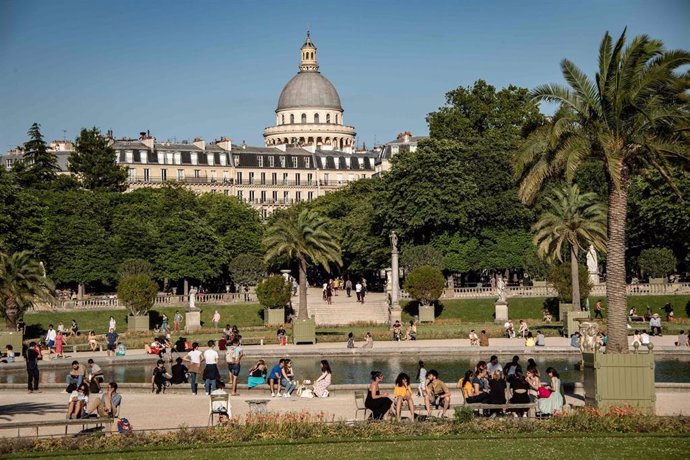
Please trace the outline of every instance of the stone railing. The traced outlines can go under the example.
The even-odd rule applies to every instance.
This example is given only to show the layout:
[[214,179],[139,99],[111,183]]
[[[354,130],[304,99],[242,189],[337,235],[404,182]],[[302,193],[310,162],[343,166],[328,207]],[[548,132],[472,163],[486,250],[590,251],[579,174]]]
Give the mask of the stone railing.
[[[645,284],[627,285],[626,290],[628,296],[666,295],[690,295],[690,283],[672,283],[668,284]],[[472,299],[493,298],[497,297],[496,288],[486,287],[460,287],[462,288],[445,289],[442,298],[449,299]],[[555,297],[558,295],[556,290],[550,286],[520,286],[506,288],[508,298],[523,297]],[[598,284],[593,287],[590,293],[590,297],[606,297],[606,284]],[[409,299],[409,295],[403,291],[401,293],[401,299]]]
[[[121,304],[115,295],[107,298],[95,298],[83,300],[62,300],[58,301],[53,305],[37,305],[37,310],[48,310],[52,309],[63,310],[94,310],[125,309],[125,306]],[[241,293],[205,293],[196,295],[196,305],[208,304],[209,305],[218,304],[241,303],[257,303],[256,296],[253,292],[247,294]],[[158,295],[153,306],[185,306],[189,304],[189,295]]]

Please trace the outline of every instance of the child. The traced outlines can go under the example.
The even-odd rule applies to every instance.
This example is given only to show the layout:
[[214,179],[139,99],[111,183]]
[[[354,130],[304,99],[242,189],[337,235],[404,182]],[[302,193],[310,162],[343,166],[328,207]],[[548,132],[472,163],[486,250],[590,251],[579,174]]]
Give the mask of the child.
[[0,361],[2,363],[14,363],[15,361],[15,355],[13,350],[13,346],[7,343],[6,348],[6,357],[1,360]]
[[286,331],[282,325],[278,328],[277,332],[277,336],[279,341],[279,343],[282,347],[287,345],[287,338]]
[[64,338],[62,330],[58,330],[55,341],[56,357],[57,358],[64,358],[63,350],[63,346]]
[[353,348],[355,348],[354,341],[354,336],[352,332],[348,333],[347,346],[348,349]]
[[417,392],[419,396],[423,397],[425,396],[426,388],[427,371],[424,363],[421,359],[418,363],[418,374],[417,372],[418,387]]
[[126,348],[124,344],[120,342],[118,342],[117,347],[116,356],[125,356],[126,352]]

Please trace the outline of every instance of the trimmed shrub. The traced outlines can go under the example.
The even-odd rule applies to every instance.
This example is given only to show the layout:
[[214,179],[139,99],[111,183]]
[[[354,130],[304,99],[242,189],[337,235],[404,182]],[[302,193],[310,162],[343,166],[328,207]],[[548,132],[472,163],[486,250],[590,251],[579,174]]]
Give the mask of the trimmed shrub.
[[404,284],[404,288],[409,294],[413,298],[417,300],[423,305],[429,305],[440,298],[445,284],[445,280],[441,271],[437,268],[429,266],[423,266],[410,273],[406,278]]
[[284,308],[286,304],[290,301],[291,295],[291,287],[281,275],[275,275],[263,280],[257,285],[256,290],[257,297],[262,306],[268,308]]
[[117,288],[118,299],[125,304],[130,314],[137,316],[147,314],[154,304],[158,291],[158,286],[148,275],[142,274],[125,276],[120,282]]

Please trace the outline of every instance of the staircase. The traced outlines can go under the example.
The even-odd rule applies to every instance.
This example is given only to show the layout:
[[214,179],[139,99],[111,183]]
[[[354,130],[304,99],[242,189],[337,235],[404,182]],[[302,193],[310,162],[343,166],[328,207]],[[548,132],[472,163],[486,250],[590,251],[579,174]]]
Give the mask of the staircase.
[[308,299],[307,304],[309,316],[315,318],[317,326],[327,326],[348,325],[358,323],[384,324],[388,322],[388,306],[385,294],[381,293],[368,293],[363,304],[357,302],[355,292],[349,299],[344,291],[340,291],[337,296],[333,296],[331,305],[322,299],[322,289],[310,288],[308,292]]

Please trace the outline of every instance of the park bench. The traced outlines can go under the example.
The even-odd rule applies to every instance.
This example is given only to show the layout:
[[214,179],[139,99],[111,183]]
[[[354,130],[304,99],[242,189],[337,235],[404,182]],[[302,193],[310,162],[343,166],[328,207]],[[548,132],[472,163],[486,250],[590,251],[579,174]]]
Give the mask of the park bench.
[[91,428],[103,428],[107,426],[108,431],[112,433],[115,419],[108,417],[99,417],[97,418],[86,418],[71,420],[49,420],[21,422],[0,423],[0,430],[4,430],[17,429],[17,437],[22,437],[21,430],[31,429],[35,429],[36,437],[38,437],[40,428],[55,427],[65,426],[64,436],[68,434],[69,427],[74,426],[81,426],[81,431]]
[[266,338],[264,337],[260,337],[256,336],[258,337],[242,337],[242,345],[262,345],[266,343]]
[[[78,352],[83,351],[87,352],[92,350],[91,349],[89,343],[82,343],[78,344],[68,345],[67,344],[64,346],[68,346],[72,348],[73,353],[77,353]],[[103,351],[103,347],[99,342],[98,347],[98,351]]]

